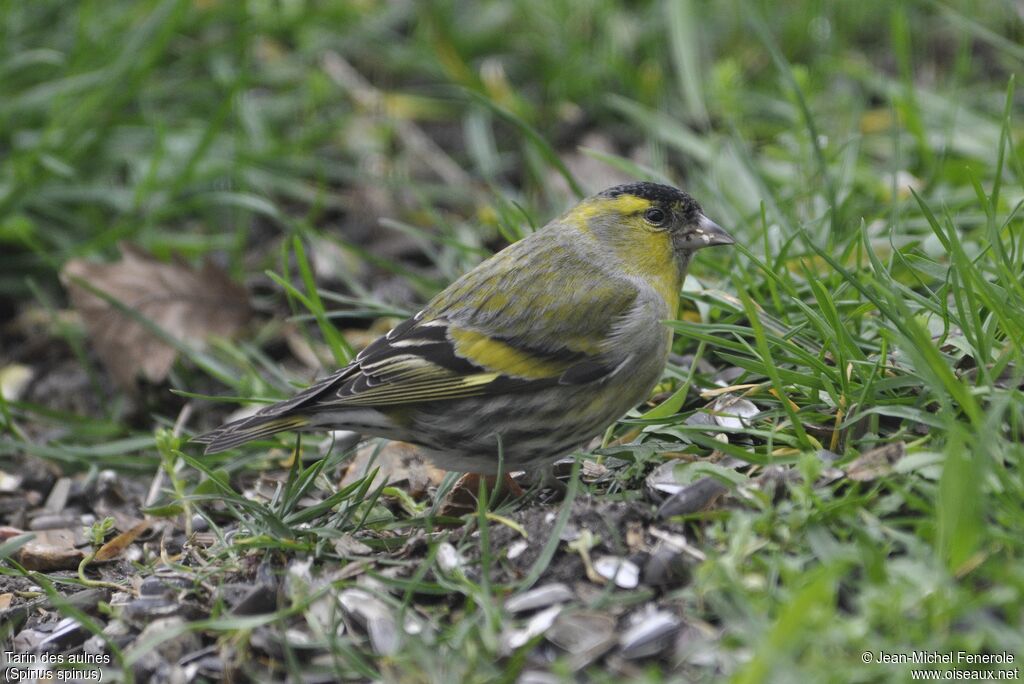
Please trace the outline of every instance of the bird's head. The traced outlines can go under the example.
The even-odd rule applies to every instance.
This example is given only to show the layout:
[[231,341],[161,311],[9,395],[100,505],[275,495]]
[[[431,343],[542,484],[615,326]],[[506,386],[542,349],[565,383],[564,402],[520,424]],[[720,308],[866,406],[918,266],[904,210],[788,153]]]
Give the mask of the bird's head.
[[565,216],[567,222],[578,227],[597,241],[602,248],[618,259],[629,274],[644,278],[661,289],[678,288],[693,253],[706,247],[732,244],[736,241],[712,220],[705,216],[699,204],[687,193],[670,186],[649,182],[614,186],[584,200]]

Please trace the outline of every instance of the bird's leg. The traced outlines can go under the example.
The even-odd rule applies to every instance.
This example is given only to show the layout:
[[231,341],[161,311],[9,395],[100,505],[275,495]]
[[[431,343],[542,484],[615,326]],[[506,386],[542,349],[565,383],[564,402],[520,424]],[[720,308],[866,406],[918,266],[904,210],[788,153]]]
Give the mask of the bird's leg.
[[554,495],[551,501],[559,501],[563,499],[567,491],[567,485],[556,477],[554,464],[550,464],[540,468],[539,471],[532,480],[530,490],[536,490],[538,493],[546,489],[552,490]]

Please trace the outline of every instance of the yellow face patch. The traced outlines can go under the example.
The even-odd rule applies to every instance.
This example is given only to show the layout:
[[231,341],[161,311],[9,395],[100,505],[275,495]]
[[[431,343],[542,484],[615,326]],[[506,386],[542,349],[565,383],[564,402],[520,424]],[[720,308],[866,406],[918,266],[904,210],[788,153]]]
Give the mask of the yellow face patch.
[[[682,277],[672,242],[670,230],[651,226],[643,217],[644,212],[655,204],[652,200],[625,193],[614,197],[596,197],[579,205],[566,217],[581,230],[597,238],[603,248],[620,261],[626,273],[643,278],[663,297],[673,316],[678,305],[678,294]],[[603,221],[608,226],[597,235],[592,227],[593,219],[611,217],[613,221]]]
[[580,227],[586,230],[588,222],[596,216],[602,216],[610,213],[625,216],[636,214],[645,210],[651,206],[652,201],[631,195],[624,194],[613,198],[605,198],[599,197],[578,205],[569,215],[567,219],[576,221]]
[[604,201],[604,205],[607,210],[615,212],[621,215],[626,215],[639,213],[645,210],[651,206],[652,201],[628,194],[624,194]]

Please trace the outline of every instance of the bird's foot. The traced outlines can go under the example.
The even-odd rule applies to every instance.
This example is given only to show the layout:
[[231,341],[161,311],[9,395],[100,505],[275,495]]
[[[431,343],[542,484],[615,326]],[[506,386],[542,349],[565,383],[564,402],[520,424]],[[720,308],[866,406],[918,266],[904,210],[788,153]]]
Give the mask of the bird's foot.
[[546,490],[550,490],[551,494],[545,497],[545,501],[560,501],[564,498],[568,488],[566,484],[559,479],[556,474],[556,464],[550,464],[539,469],[531,483],[530,490],[540,493]]

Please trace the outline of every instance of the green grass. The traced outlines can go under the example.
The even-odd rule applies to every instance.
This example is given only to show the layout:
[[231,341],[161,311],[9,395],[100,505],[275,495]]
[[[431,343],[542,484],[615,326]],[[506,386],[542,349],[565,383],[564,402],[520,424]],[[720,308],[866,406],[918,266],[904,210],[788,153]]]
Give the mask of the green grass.
[[[865,682],[907,678],[905,666],[861,664],[862,651],[1011,652],[1024,659],[1024,280],[1024,155],[1019,148],[1023,25],[1011,2],[728,3],[567,1],[381,3],[195,2],[0,3],[0,310],[39,310],[54,349],[79,363],[109,400],[90,415],[39,399],[2,402],[0,468],[27,452],[71,470],[107,467],[169,476],[160,504],[242,527],[213,549],[211,576],[232,572],[248,559],[315,557],[314,569],[344,565],[333,542],[364,530],[378,536],[374,549],[407,574],[374,573],[379,599],[403,616],[424,592],[461,595],[459,610],[436,609],[425,629],[392,658],[376,658],[366,640],[335,631],[340,617],[317,602],[355,579],[294,584],[287,608],[255,619],[218,614],[186,628],[220,639],[244,656],[250,636],[268,629],[287,651],[285,665],[297,676],[306,652],[288,643],[285,627],[301,623],[333,657],[317,667],[338,677],[486,681],[527,668],[528,647],[501,654],[502,597],[513,590],[478,571],[502,561],[489,541],[499,523],[480,515],[458,522],[482,533],[450,537],[474,567],[449,573],[436,565],[441,536],[431,535],[425,557],[390,556],[401,543],[441,523],[364,481],[339,490],[328,477],[347,454],[297,462],[269,503],[243,498],[241,482],[277,465],[267,446],[294,446],[287,436],[211,460],[166,432],[186,402],[200,409],[185,433],[213,426],[224,412],[191,396],[282,397],[310,379],[280,346],[280,318],[287,310],[326,366],[344,362],[367,319],[403,314],[503,243],[550,219],[589,187],[568,162],[586,132],[596,132],[613,146],[582,155],[629,176],[672,181],[687,189],[741,244],[697,259],[675,350],[740,370],[734,382],[759,385],[748,396],[762,409],[751,428],[724,445],[684,422],[704,401],[625,420],[615,435],[643,427],[635,445],[609,450],[632,461],[610,488],[572,481],[569,499],[643,500],[643,475],[673,451],[706,457],[715,449],[753,465],[784,464],[801,474],[778,501],[755,491],[737,505],[691,518],[692,541],[707,555],[690,582],[662,598],[717,630],[705,647],[713,666],[642,670],[647,680],[704,679]],[[69,257],[112,258],[120,240],[134,241],[162,258],[214,256],[258,288],[267,313],[243,341],[186,353],[165,387],[147,389],[133,411],[104,382],[81,331],[56,313],[64,304],[56,273]],[[849,463],[865,450],[905,442],[908,454],[884,478],[817,485],[823,448]],[[381,216],[424,255],[413,262],[372,252],[362,238]],[[372,111],[334,77],[326,55],[341,55],[380,91],[384,113]],[[713,378],[672,366],[664,389],[713,386]],[[319,284],[315,258],[335,246],[347,265]],[[404,284],[405,299],[391,300],[371,282],[388,278]],[[410,146],[410,123],[438,143],[426,154]],[[526,581],[535,582],[558,548],[554,543]],[[142,655],[138,645],[117,657],[129,665]],[[446,182],[452,163],[468,182]],[[318,438],[301,444],[311,458]],[[750,485],[758,470],[736,476]]]

